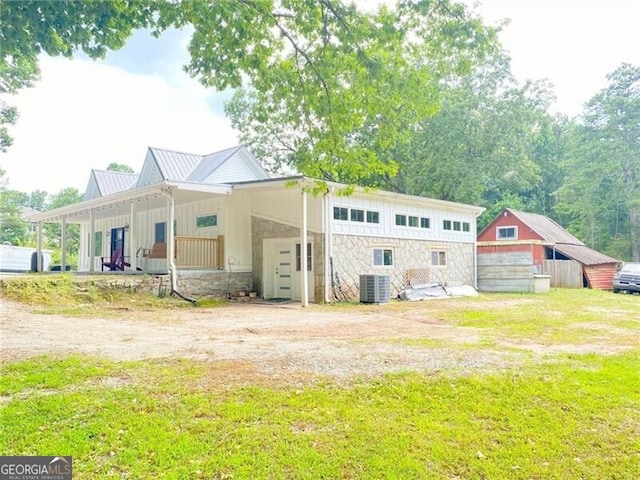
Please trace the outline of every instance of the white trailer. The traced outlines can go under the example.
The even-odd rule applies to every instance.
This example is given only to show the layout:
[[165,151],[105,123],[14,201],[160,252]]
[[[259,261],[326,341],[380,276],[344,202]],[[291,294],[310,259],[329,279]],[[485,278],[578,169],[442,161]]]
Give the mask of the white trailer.
[[[0,272],[27,272],[33,270],[32,265],[32,261],[36,260],[36,248],[23,247],[4,244],[0,244]],[[42,250],[42,267],[43,271],[48,271],[51,263],[51,251],[47,250]]]

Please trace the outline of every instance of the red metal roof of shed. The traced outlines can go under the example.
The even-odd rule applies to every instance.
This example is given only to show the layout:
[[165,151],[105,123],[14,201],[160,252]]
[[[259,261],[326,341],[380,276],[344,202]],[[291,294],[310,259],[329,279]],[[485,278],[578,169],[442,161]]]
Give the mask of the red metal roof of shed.
[[533,230],[545,240],[549,242],[558,243],[578,245],[583,245],[585,244],[572,235],[555,221],[543,215],[532,213],[518,211],[507,208],[506,210],[519,219]]

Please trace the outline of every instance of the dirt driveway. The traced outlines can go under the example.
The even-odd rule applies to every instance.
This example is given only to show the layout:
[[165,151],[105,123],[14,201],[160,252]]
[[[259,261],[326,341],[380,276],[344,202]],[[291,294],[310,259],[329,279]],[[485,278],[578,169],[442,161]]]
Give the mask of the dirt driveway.
[[[387,306],[363,306],[345,309],[312,305],[304,309],[298,304],[234,304],[212,309],[176,310],[130,313],[136,317],[127,319],[128,311],[118,318],[83,318],[36,314],[19,304],[2,300],[1,308],[0,343],[0,361],[9,361],[42,354],[83,353],[121,360],[189,358],[209,362],[241,362],[266,375],[285,378],[289,375],[320,375],[335,378],[365,377],[399,371],[437,372],[442,370],[471,371],[478,369],[498,369],[519,364],[528,353],[524,351],[506,348],[480,347],[481,333],[473,328],[457,326],[429,315],[428,305],[417,305],[413,308],[398,309]],[[545,353],[530,349],[536,354]]]

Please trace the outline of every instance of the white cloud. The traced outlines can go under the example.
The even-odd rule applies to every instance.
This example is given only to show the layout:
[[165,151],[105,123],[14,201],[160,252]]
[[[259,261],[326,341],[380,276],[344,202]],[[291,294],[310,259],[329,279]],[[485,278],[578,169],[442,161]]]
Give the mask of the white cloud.
[[12,131],[15,141],[6,154],[0,157],[1,166],[6,170],[9,181],[8,188],[28,192],[38,189],[53,193],[67,187],[74,187],[83,193],[92,168],[104,169],[111,161],[126,164],[139,171],[142,165],[148,145],[202,154],[236,145],[237,138],[228,120],[210,110],[206,103],[215,92],[205,89],[192,80],[169,84],[162,78],[145,75],[134,75],[118,69],[89,61],[41,58],[42,79],[33,87],[8,100],[19,108],[20,118]]
[[512,57],[512,71],[518,80],[547,78],[552,82],[558,101],[551,109],[574,116],[581,112],[584,103],[606,86],[606,75],[612,72],[624,62],[640,65],[640,29],[637,22],[640,17],[640,1],[631,0],[480,0],[479,11],[488,23],[496,24],[499,19],[510,18],[511,22],[500,35],[501,41]]

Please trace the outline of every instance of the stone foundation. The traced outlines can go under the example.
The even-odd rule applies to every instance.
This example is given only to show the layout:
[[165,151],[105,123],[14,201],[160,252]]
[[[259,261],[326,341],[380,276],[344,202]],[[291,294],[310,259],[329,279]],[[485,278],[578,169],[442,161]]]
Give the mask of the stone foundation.
[[180,270],[177,276],[177,288],[179,293],[189,297],[198,297],[209,296],[217,298],[224,298],[229,294],[236,297],[239,291],[244,291],[249,292],[253,291],[253,272],[207,271],[197,270],[199,271]]
[[[239,291],[253,292],[253,274],[249,272],[236,272],[196,270],[192,271],[183,270],[178,272],[177,279],[177,289],[180,294],[190,298],[208,297],[221,298],[226,298],[228,293],[231,296],[237,296]],[[151,293],[155,295],[168,295],[171,291],[171,277],[167,274],[140,274],[135,275],[120,275],[103,278],[96,276],[89,277],[94,284],[101,284],[109,288]],[[85,277],[85,281],[89,278]]]

